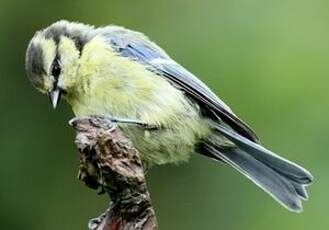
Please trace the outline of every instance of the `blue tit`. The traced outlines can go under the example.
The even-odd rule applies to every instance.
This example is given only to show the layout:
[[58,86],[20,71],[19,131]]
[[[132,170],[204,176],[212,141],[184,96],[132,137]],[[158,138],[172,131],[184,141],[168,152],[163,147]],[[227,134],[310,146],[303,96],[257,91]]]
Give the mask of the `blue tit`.
[[245,176],[270,195],[282,205],[292,211],[298,212],[302,210],[302,200],[309,198],[305,188],[314,179],[307,170],[279,156],[262,146],[254,131],[233,113],[230,108],[194,75],[177,63],[162,49],[141,33],[113,25],[99,28],[75,22],[59,21],[36,33],[29,44],[26,55],[26,71],[29,79],[35,88],[49,96],[53,107],[56,107],[61,97],[69,103],[76,116],[105,115],[116,119],[124,133],[128,136],[140,153],[144,162],[154,165],[185,162],[193,154],[197,153],[218,161],[224,162]]

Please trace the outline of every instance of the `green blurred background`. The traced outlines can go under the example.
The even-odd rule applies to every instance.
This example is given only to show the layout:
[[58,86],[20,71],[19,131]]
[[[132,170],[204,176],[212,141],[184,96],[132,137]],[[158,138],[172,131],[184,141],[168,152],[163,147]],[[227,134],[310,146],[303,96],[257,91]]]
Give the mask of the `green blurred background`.
[[311,199],[304,206],[305,211],[298,215],[282,208],[267,195],[234,170],[202,157],[194,156],[189,163],[178,167],[172,165],[153,168],[148,175],[148,181],[161,229],[185,230],[200,229],[252,230],[288,229],[311,230],[328,229],[329,157],[328,152],[329,108],[328,104],[329,64],[329,0],[270,0],[207,0],[191,1],[187,0],[135,1],[120,0],[116,1],[36,1],[1,0],[0,15],[0,86],[0,184],[0,228],[8,230],[30,230],[87,229],[87,220],[95,216],[106,208],[108,200],[106,196],[98,196],[95,191],[90,190],[77,180],[78,155],[73,143],[74,132],[66,123],[73,115],[68,106],[62,103],[58,110],[53,111],[47,98],[34,90],[25,76],[24,67],[25,49],[34,32],[59,19],[75,20],[96,25],[119,24],[145,33],[165,49],[175,59],[202,79],[232,107],[236,113],[250,124],[257,131],[264,145],[290,159],[302,164],[314,174],[316,181],[309,190]]

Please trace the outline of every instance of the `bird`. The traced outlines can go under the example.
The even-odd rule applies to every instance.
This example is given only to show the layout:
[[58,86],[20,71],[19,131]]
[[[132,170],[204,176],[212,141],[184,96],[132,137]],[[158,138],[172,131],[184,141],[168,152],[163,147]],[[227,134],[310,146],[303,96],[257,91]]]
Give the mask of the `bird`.
[[26,74],[34,87],[39,91],[49,96],[52,105],[55,109],[62,97],[70,105],[75,116],[80,117],[96,115],[105,115],[114,120],[140,153],[143,162],[149,165],[161,165],[171,163],[179,164],[188,161],[191,155],[200,154],[230,166],[245,176],[291,212],[299,212],[303,210],[302,201],[308,199],[306,188],[313,180],[311,173],[302,167],[274,153],[263,146],[255,132],[243,121],[207,86],[196,76],[176,62],[161,48],[142,33],[114,25],[99,27],[78,22],[60,20],[35,33],[27,47],[25,63]]

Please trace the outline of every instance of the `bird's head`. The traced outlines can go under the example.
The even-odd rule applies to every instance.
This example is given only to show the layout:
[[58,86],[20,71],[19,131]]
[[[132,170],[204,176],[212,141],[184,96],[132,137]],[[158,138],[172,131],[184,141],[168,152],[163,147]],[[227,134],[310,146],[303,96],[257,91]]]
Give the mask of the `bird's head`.
[[73,23],[65,21],[60,21],[51,25],[45,29],[37,32],[32,39],[27,49],[26,56],[26,70],[28,78],[36,89],[48,95],[54,108],[56,107],[62,95],[68,94],[75,85],[80,57],[84,45],[89,39],[89,32],[94,28],[90,26],[78,23]]

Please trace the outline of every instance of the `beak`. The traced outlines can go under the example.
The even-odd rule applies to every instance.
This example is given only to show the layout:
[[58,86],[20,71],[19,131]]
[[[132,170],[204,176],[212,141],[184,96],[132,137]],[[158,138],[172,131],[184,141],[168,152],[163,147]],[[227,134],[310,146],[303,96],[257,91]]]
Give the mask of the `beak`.
[[49,93],[48,94],[50,101],[54,109],[56,109],[57,106],[60,100],[61,96],[61,90],[57,88],[55,89],[54,89]]

